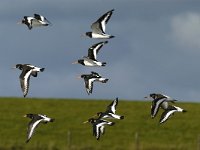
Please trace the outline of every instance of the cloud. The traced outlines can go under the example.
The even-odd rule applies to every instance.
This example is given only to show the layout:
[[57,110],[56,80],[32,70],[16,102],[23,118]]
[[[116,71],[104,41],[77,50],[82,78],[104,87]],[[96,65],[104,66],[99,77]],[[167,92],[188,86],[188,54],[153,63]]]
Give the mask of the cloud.
[[[195,100],[199,97],[200,85],[198,81],[200,72],[197,68],[199,63],[199,56],[194,53],[179,53],[183,49],[188,50],[188,47],[197,51],[199,47],[200,28],[200,13],[187,13],[191,10],[198,12],[197,5],[193,3],[189,5],[171,2],[160,2],[155,4],[150,1],[143,0],[143,3],[137,0],[122,2],[123,1],[114,2],[110,0],[105,3],[88,0],[84,1],[76,0],[70,2],[65,0],[51,1],[46,0],[42,1],[37,0],[29,2],[24,0],[20,3],[16,2],[12,5],[6,1],[1,2],[0,11],[1,22],[0,26],[1,44],[0,67],[1,73],[0,96],[22,96],[19,80],[20,71],[10,69],[15,63],[29,63],[37,66],[46,68],[44,73],[39,74],[37,78],[31,78],[30,89],[29,93],[27,97],[49,97],[97,99],[111,99],[118,97],[121,99],[141,99],[151,92],[161,92],[178,99]],[[107,62],[107,66],[100,68],[91,68],[78,65],[73,65],[70,63],[87,54],[87,49],[92,45],[101,41],[79,37],[85,32],[90,30],[90,24],[104,13],[112,8],[116,9],[112,17],[107,26],[107,32],[116,36],[115,38],[109,40],[109,43],[103,47],[99,54],[98,59]],[[94,70],[110,80],[107,84],[95,83],[93,94],[88,96],[85,90],[83,80],[77,80],[75,77],[83,73],[89,73]],[[24,15],[33,15],[33,13],[38,13],[44,15],[53,25],[49,27],[37,28],[29,31],[25,25],[17,25],[16,22],[23,18]],[[171,41],[168,39],[169,32]]]
[[176,42],[181,46],[185,47],[185,46],[189,48],[200,48],[200,13],[188,12],[186,13],[184,13],[174,16],[171,21],[171,27],[172,31],[171,32],[173,39]]

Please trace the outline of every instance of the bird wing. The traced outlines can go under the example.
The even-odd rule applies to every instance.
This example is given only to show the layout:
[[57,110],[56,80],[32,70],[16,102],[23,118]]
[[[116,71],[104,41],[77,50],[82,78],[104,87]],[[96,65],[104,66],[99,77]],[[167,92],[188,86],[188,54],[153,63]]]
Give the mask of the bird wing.
[[97,55],[99,51],[103,46],[105,44],[109,42],[107,41],[102,41],[104,42],[100,42],[93,45],[88,49],[88,57],[93,60],[97,60]]
[[25,23],[31,31],[33,23],[33,20],[35,20],[35,18],[27,16],[24,16]]
[[103,135],[105,132],[105,126],[101,126],[100,129],[100,133]]
[[173,113],[177,111],[178,110],[171,108],[173,109],[168,109],[166,110],[161,114],[160,123],[162,123],[166,122]]
[[151,110],[151,116],[154,117],[156,116],[162,103],[167,99],[165,98],[161,98],[163,99],[156,99],[152,101]]
[[118,98],[116,98],[116,99],[112,101],[110,105],[107,106],[107,111],[111,112],[115,114],[117,105],[118,105]]
[[93,83],[94,79],[85,79],[87,78],[84,79],[85,85],[86,90],[88,94],[88,95],[92,93],[93,89]]
[[103,34],[101,33],[105,34],[105,32],[106,26],[105,26],[109,20],[114,10],[113,8],[112,10],[111,10],[107,12],[103,15],[95,22],[91,25],[92,30],[95,34],[96,33]]
[[98,22],[94,22],[91,26],[92,32],[98,34],[105,34],[105,33],[102,28],[100,23]]
[[97,72],[91,71],[91,74],[94,76],[100,76]]
[[47,19],[45,17],[38,14],[34,14],[34,18],[41,21],[45,21]]
[[39,14],[34,14],[34,17],[29,17],[27,18],[30,25],[27,24],[30,30],[32,27],[39,27],[47,24],[48,22],[45,17],[38,15]]
[[33,24],[32,23],[31,21],[35,19],[34,17],[24,16],[24,18],[29,24]]
[[41,22],[42,23],[46,23],[51,24],[51,22],[47,20],[48,19],[43,16],[38,14],[34,14],[34,18]]
[[30,123],[28,125],[27,138],[26,144],[27,143],[27,141],[28,143],[31,138],[35,130],[35,129],[43,119],[40,119],[36,121],[33,119],[32,119]]
[[99,123],[94,126],[96,126],[95,129],[96,132],[95,133],[96,139],[99,140],[101,133],[104,134],[104,127],[105,129],[104,125],[108,123],[104,120],[100,120],[100,122]]
[[28,70],[28,69],[24,70],[23,70],[20,76],[20,82],[21,88],[23,92],[24,97],[27,95],[29,87],[30,76],[32,71],[32,69]]
[[101,126],[98,124],[96,125],[95,126],[95,136],[97,140],[99,140],[101,132],[100,130]]

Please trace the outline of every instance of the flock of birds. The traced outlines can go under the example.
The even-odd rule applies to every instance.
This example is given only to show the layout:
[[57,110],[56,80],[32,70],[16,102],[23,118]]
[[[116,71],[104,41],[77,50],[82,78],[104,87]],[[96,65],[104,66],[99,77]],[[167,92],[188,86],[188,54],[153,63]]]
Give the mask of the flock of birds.
[[[116,108],[118,104],[118,98],[114,99],[107,107],[106,112],[99,112],[94,116],[82,123],[91,123],[92,127],[92,131],[97,140],[105,133],[105,125],[112,126],[116,123],[106,120],[109,119],[117,119],[119,120],[124,119],[124,116],[118,115],[116,113]],[[160,118],[160,124],[165,122],[176,112],[186,112],[186,110],[176,106],[170,104],[168,103],[173,103],[176,101],[168,96],[161,94],[153,93],[144,98],[152,98],[151,113],[152,118],[156,117],[157,113],[161,107],[164,111]],[[21,88],[23,93],[23,96],[26,97],[29,90],[30,76],[37,77],[38,72],[43,72],[46,68],[41,68],[30,64],[18,64],[14,67],[22,71],[19,77],[20,81]],[[104,14],[96,21],[91,25],[92,32],[86,32],[85,35],[91,38],[102,39],[109,39],[115,37],[105,33],[106,26],[114,10],[112,9]],[[98,67],[105,66],[107,62],[102,62],[97,60],[97,55],[99,51],[104,45],[108,43],[108,41],[104,41],[93,45],[88,49],[88,55],[87,55],[72,64],[80,64],[85,66],[94,67]],[[31,119],[28,125],[27,138],[26,143],[29,142],[35,130],[40,123],[54,122],[55,119],[47,117],[46,115],[38,114],[27,114],[23,117],[27,117]],[[110,79],[104,78],[97,72],[91,71],[91,74],[82,74],[79,78],[84,79],[85,87],[87,93],[92,95],[93,88],[93,84],[95,81],[105,83]],[[52,25],[45,17],[38,14],[34,14],[35,17],[25,16],[20,23],[25,24],[30,31],[34,27],[38,27]]]
[[160,108],[161,108],[165,111],[161,114],[160,120],[160,124],[161,124],[165,122],[176,112],[185,112],[187,111],[179,107],[172,105],[169,104],[169,102],[174,103],[176,102],[174,101],[178,101],[166,95],[158,93],[151,93],[150,95],[145,97],[146,98],[151,98],[153,99],[151,107],[151,116],[152,118],[156,117],[157,114]]

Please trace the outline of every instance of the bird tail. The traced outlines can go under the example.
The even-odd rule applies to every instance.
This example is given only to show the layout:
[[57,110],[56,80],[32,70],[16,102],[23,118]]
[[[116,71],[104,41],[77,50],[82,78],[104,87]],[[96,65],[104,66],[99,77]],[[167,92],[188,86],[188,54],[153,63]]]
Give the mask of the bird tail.
[[106,79],[102,82],[105,83],[110,79]]
[[120,116],[120,119],[124,119],[124,116]]
[[108,38],[113,38],[116,37],[112,35]]
[[106,66],[106,62],[102,62],[102,66]]
[[30,140],[31,139],[27,139],[25,143],[28,143]]
[[116,123],[114,122],[113,122],[109,125],[112,126]]
[[188,111],[184,110],[182,112],[184,113]]
[[45,69],[46,68],[41,68],[40,70],[42,73]]
[[55,120],[56,119],[52,118],[51,117],[50,122],[54,122]]

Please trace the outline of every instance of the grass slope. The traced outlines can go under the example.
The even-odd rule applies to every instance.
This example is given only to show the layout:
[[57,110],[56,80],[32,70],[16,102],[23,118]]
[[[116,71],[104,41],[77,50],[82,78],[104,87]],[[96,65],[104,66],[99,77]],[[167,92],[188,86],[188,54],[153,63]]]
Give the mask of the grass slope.
[[[193,150],[197,149],[198,137],[200,134],[200,122],[199,118],[200,110],[200,103],[179,103],[175,104],[189,111],[185,114],[177,113],[164,124],[160,125],[158,123],[161,110],[155,119],[150,119],[150,102],[124,101],[119,99],[119,103],[117,113],[125,116],[125,120],[113,120],[116,122],[115,126],[106,128],[106,132],[98,142],[92,135],[92,129],[90,124],[83,124],[81,123],[93,115],[98,111],[104,111],[106,107],[111,101],[95,100],[73,100],[41,99],[0,98],[0,150],[11,150],[9,149],[18,150],[24,149],[37,150],[69,150],[119,150]],[[27,145],[25,142],[27,125],[30,120],[21,116],[28,113],[40,113],[56,119],[55,122],[44,125],[42,124],[37,129],[31,140]],[[137,132],[139,136],[138,142],[139,148],[136,148],[135,135]],[[70,132],[70,141],[69,138],[69,130]]]

